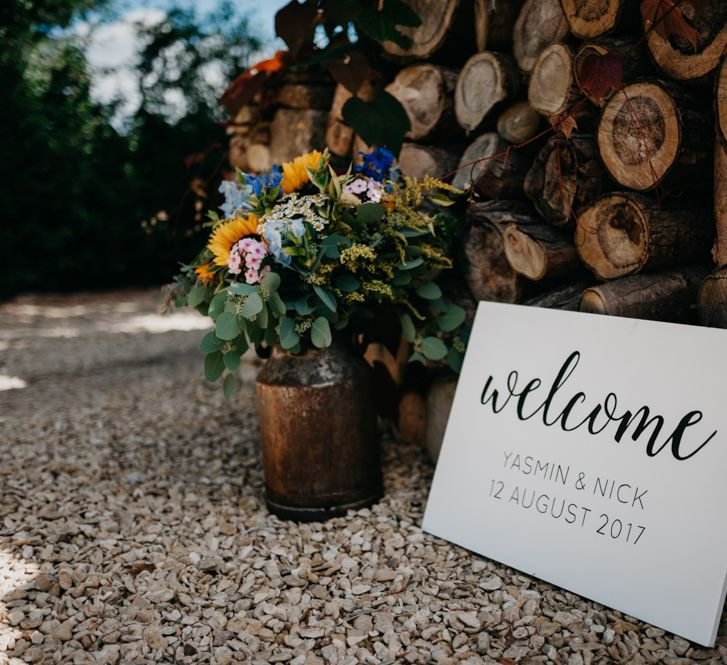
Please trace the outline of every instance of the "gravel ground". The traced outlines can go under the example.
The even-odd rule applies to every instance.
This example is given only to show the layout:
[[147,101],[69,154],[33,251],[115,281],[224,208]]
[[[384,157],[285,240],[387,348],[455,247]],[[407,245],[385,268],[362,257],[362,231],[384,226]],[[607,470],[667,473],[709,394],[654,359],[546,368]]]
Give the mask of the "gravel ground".
[[300,525],[281,521],[265,512],[253,397],[254,365],[246,365],[243,389],[231,404],[201,379],[197,343],[205,320],[192,314],[157,317],[155,292],[132,292],[107,295],[19,299],[0,308],[0,663],[439,663],[656,663],[727,662],[727,637],[721,637],[717,649],[703,648],[424,534],[419,527],[433,468],[418,449],[384,443],[386,498],[377,505],[322,524]]

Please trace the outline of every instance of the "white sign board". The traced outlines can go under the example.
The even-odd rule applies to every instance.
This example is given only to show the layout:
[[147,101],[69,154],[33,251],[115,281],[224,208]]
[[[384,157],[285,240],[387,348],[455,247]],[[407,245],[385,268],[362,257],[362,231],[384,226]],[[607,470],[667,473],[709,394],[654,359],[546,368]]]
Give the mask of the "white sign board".
[[479,306],[425,513],[424,530],[500,562],[705,645],[713,646],[725,598],[727,570],[727,334],[721,330],[484,302]]

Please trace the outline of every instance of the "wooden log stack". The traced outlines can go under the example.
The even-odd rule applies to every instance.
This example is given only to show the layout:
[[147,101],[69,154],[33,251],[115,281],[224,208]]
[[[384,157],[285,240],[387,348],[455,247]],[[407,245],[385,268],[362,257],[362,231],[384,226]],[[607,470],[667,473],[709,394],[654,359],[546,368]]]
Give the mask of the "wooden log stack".
[[[622,316],[727,326],[727,2],[716,0],[665,1],[661,15],[679,15],[661,26],[639,13],[640,1],[627,0],[406,0],[421,17],[421,26],[406,30],[414,44],[408,52],[393,43],[385,45],[386,66],[356,94],[370,100],[375,88],[384,88],[401,102],[411,122],[398,164],[405,175],[445,177],[464,191],[458,267],[474,301],[483,299]],[[293,80],[278,88],[272,108],[261,118],[252,107],[241,110],[234,124],[233,152],[240,166],[259,170],[308,149],[327,146],[341,158],[352,157],[364,144],[343,121],[341,110],[350,93],[331,82]]]
[[[716,0],[682,0],[673,10],[668,2],[662,14],[680,13],[661,27],[639,14],[639,2],[625,0],[406,0],[420,16],[422,25],[406,30],[414,45],[407,51],[390,42],[383,47],[386,65],[356,93],[367,101],[382,87],[399,100],[412,123],[398,161],[404,175],[445,177],[465,192],[458,266],[474,300],[487,299],[665,320],[696,321],[727,326],[727,3]],[[352,93],[321,76],[313,80],[287,80],[268,95],[263,114],[254,105],[241,110],[231,127],[234,165],[258,171],[309,149],[329,146],[333,154],[347,159],[366,146],[343,121],[342,108]],[[676,25],[687,26],[682,33],[664,35]]]

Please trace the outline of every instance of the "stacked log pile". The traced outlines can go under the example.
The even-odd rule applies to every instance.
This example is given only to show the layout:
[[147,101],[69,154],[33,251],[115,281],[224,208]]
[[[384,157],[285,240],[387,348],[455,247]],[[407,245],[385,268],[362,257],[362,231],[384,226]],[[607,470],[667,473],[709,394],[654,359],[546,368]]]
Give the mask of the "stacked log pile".
[[[464,191],[459,267],[473,300],[491,300],[622,316],[727,327],[727,2],[719,0],[648,0],[446,0],[407,0],[423,20],[419,27],[404,29],[414,44],[407,52],[391,42],[383,45],[389,63],[356,92],[364,100],[372,99],[375,89],[385,88],[404,107],[411,124],[398,160],[404,175],[447,178]],[[348,159],[367,146],[343,120],[342,109],[351,93],[323,77],[313,80],[287,80],[268,92],[260,107],[243,107],[231,127],[233,164],[259,171],[310,149],[328,145],[333,154]],[[650,17],[639,14],[644,5],[655,10]]]
[[[727,66],[723,53],[727,44],[727,2],[685,0],[676,4],[653,0],[654,16],[640,16],[640,3],[627,0],[484,0],[449,2],[444,14],[430,2],[411,0],[423,23],[409,33],[421,51],[416,56],[392,50],[402,67],[387,89],[403,104],[413,124],[400,158],[404,174],[452,175],[453,184],[465,190],[467,202],[460,264],[473,299],[527,304],[658,320],[696,322],[727,327]],[[453,53],[446,29],[457,34],[461,48]],[[475,39],[461,36],[468,16]]]
[[[409,51],[389,42],[383,45],[388,64],[360,87],[356,95],[369,101],[377,88],[385,88],[405,109],[411,124],[398,160],[404,175],[448,178],[467,195],[459,263],[473,300],[497,300],[670,321],[697,321],[727,327],[727,59],[727,4],[718,0],[683,0],[674,7],[668,0],[651,0],[658,12],[650,18],[639,15],[640,2],[622,0],[407,0],[421,17],[421,26],[404,29],[413,41]],[[367,146],[343,120],[342,108],[352,94],[325,76],[303,78],[299,75],[280,81],[252,106],[242,107],[230,127],[232,165],[248,170],[261,171],[306,151],[328,145],[333,154],[348,159]]]

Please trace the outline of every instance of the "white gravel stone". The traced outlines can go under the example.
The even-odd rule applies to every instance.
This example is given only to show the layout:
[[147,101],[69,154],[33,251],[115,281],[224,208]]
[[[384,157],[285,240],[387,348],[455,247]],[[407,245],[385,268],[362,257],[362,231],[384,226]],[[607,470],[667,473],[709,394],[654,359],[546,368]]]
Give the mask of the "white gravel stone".
[[145,322],[163,327],[173,321],[155,319],[153,293],[23,298],[0,306],[0,373],[23,378],[28,387],[0,392],[0,488],[0,665],[55,663],[212,665],[285,663],[297,665],[379,663],[499,663],[593,665],[604,663],[727,664],[727,624],[721,627],[717,649],[705,649],[421,532],[420,527],[433,469],[421,450],[385,440],[383,450],[386,496],[376,505],[321,524],[286,522],[269,515],[265,509],[252,380],[258,361],[244,360],[240,393],[229,401],[200,378],[199,330],[152,333]]

